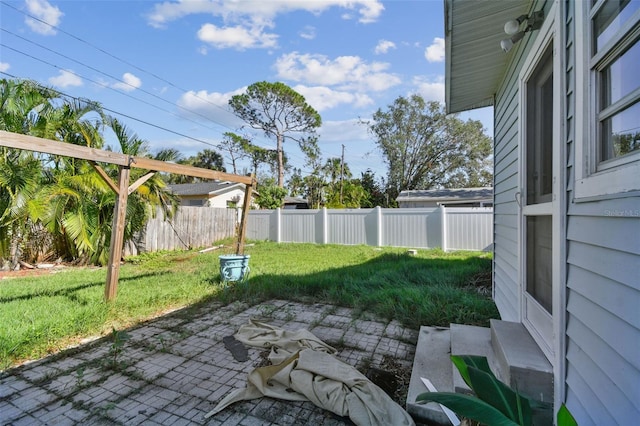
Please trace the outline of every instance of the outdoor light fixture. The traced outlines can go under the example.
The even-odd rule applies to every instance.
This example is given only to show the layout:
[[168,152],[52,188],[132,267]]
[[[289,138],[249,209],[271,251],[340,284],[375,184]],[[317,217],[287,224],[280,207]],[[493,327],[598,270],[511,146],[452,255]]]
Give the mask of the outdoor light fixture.
[[[505,33],[511,36],[510,38],[504,39],[500,42],[500,46],[505,53],[510,51],[514,44],[520,41],[527,32],[540,29],[544,20],[544,13],[541,9],[540,11],[535,12],[530,16],[522,15],[515,19],[505,22],[504,29]],[[523,22],[527,23],[526,27],[521,31],[520,28]]]

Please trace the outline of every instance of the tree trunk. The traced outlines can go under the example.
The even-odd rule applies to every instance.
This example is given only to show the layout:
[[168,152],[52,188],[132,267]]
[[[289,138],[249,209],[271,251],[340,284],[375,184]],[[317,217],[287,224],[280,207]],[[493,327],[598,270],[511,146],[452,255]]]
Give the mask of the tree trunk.
[[284,135],[278,133],[277,138],[277,149],[278,171],[278,186],[283,189],[284,186],[284,177],[283,154],[283,143]]
[[10,254],[9,258],[11,270],[19,270],[20,268],[19,259],[20,261],[20,245],[22,233],[20,227],[14,225],[13,230],[11,234],[10,245]]

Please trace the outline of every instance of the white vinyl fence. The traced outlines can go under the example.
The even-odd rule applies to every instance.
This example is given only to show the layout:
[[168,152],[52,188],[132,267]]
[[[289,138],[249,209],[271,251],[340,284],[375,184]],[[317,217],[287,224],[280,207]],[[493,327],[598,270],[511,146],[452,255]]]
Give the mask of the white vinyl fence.
[[272,210],[251,210],[248,219],[247,239],[286,242],[353,245],[358,244],[415,248],[434,248],[439,247],[446,251],[459,250],[491,250],[493,243],[493,208],[479,207],[452,207],[385,209],[378,207],[373,209],[299,210],[280,209]]

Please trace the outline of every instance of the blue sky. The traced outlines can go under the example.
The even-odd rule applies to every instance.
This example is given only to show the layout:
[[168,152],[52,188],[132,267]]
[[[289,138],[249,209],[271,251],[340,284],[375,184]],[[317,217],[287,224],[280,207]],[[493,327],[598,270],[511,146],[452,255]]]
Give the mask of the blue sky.
[[[369,167],[380,177],[386,175],[386,166],[365,126],[358,124],[360,120],[368,120],[378,108],[384,109],[398,97],[418,93],[428,100],[444,101],[444,76],[443,1],[307,0],[237,0],[132,1],[0,0],[0,69],[2,77],[29,78],[73,96],[99,101],[141,137],[149,142],[152,152],[168,147],[178,148],[185,157],[216,145],[227,131],[238,132],[243,123],[229,111],[228,99],[257,81],[282,81],[303,95],[322,117],[319,142],[323,158],[340,157],[343,144],[346,162],[356,178]],[[492,127],[492,109],[484,109],[460,115],[464,119],[480,119],[490,135]],[[302,155],[291,141],[284,144],[291,163],[307,172]],[[254,131],[249,134],[258,145],[274,149],[275,142]]]

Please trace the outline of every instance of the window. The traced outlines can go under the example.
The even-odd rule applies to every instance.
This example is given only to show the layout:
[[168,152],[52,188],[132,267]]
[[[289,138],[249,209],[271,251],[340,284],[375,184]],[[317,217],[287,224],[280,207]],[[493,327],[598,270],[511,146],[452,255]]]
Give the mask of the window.
[[[640,62],[640,0],[593,0],[576,3],[576,65],[589,64],[583,75],[578,68],[576,75],[576,157],[576,199],[606,196],[618,196],[640,190],[640,91],[640,74],[637,67]],[[586,33],[582,34],[582,28],[586,28]],[[579,5],[585,5],[581,12]]]
[[640,29],[637,24],[631,27],[633,15],[640,10],[640,2],[627,0],[610,0],[603,3],[597,3],[592,10],[592,68],[594,72],[597,89],[596,95],[597,115],[597,155],[598,163],[597,170],[608,167],[606,162],[640,151],[640,78],[637,70],[640,63]]

